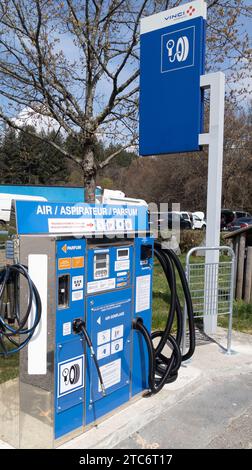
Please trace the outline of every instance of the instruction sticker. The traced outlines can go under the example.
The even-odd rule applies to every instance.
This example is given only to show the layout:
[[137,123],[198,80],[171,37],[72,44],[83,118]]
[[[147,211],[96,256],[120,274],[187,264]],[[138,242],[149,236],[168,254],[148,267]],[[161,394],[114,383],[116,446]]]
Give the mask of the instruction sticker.
[[83,290],[78,290],[80,291],[73,291],[72,294],[72,301],[76,301],[84,299],[83,298]]
[[49,233],[60,233],[87,232],[91,232],[95,230],[95,220],[93,219],[77,218],[48,218],[48,229]]
[[123,324],[117,326],[112,328],[111,337],[112,340],[115,340],[122,337],[123,336],[124,326]]
[[104,358],[110,355],[110,343],[103,345],[98,347],[97,350],[97,359],[99,360]]
[[98,346],[106,343],[110,341],[110,333],[111,335],[110,329],[109,329],[101,331],[97,335],[97,344]]
[[60,270],[71,269],[71,258],[59,258],[58,261],[58,269]]
[[80,257],[73,257],[72,260],[72,268],[80,268],[84,267],[84,257],[82,256],[78,256]]
[[136,313],[147,310],[150,308],[150,298],[151,280],[151,276],[149,275],[146,275],[142,276],[138,276],[136,279]]
[[114,354],[119,352],[123,350],[123,338],[118,339],[120,340],[114,341],[111,343],[111,354]]
[[133,230],[133,228],[132,219],[125,219],[125,229],[128,231]]
[[128,260],[122,260],[118,261],[115,261],[115,271],[120,271],[129,270],[130,266],[130,261]]
[[121,231],[119,230],[124,231],[124,219],[115,219],[116,229],[116,230]]
[[84,289],[83,288],[83,276],[73,276],[72,279],[72,290]]
[[[120,382],[121,380],[121,359],[118,359],[114,361],[104,365],[105,366],[100,367],[100,369],[105,388],[106,389],[107,389]],[[99,383],[98,387],[98,391],[101,392],[101,388],[100,383],[98,380]]]
[[65,395],[84,387],[84,355],[70,359],[72,360],[64,361],[58,364],[58,398]]
[[71,334],[71,322],[67,322],[63,324],[63,336],[66,336]]
[[87,285],[87,291],[88,293],[92,293],[102,291],[111,289],[115,288],[115,278],[111,278],[113,279],[107,279],[89,282]]

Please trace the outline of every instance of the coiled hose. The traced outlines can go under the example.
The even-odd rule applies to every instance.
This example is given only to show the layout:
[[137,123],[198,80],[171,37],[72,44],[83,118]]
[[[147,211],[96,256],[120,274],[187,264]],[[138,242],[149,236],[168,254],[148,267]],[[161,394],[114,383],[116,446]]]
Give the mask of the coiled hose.
[[[39,323],[41,316],[41,300],[37,289],[30,277],[27,268],[18,263],[13,265],[7,266],[0,271],[0,356],[5,356],[5,357],[18,352],[28,344],[34,333]],[[28,300],[27,309],[24,315],[21,314],[19,306],[18,286],[20,276],[22,276],[26,279],[28,286]],[[12,312],[6,312],[4,307],[4,297],[8,292],[8,288],[10,285],[14,285],[14,302]],[[27,324],[29,317],[32,318],[31,326],[27,328]],[[12,299],[6,299],[10,301]]]
[[[143,319],[139,317],[133,321],[133,328],[139,331],[142,335],[147,345],[149,361],[149,375],[148,379],[149,387],[149,392],[146,394],[154,394],[159,392],[166,383],[170,383],[176,380],[181,362],[187,360],[193,355],[195,348],[195,330],[194,325],[193,310],[190,292],[184,270],[179,259],[172,249],[162,249],[161,242],[155,242],[154,249],[154,253],[161,265],[165,274],[170,292],[170,305],[166,325],[164,331],[156,331],[150,334],[144,324]],[[177,291],[176,282],[176,269],[179,275],[187,308],[189,331],[189,349],[183,357],[180,350],[183,331],[183,318],[182,309]],[[163,354],[164,347],[167,346],[173,350],[170,358]],[[177,320],[177,329],[175,337],[171,332],[175,319]],[[154,343],[155,339],[160,339],[155,347]]]

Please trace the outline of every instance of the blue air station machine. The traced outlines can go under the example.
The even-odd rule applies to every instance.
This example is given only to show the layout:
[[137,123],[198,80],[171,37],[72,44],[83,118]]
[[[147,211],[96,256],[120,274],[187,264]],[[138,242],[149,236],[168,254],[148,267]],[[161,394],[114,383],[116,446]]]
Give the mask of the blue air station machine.
[[[184,272],[179,260],[172,250],[163,250],[159,243],[155,242],[149,231],[148,210],[146,205],[120,202],[120,204],[54,203],[39,201],[16,201],[12,210],[6,260],[0,274],[0,352],[2,364],[15,361],[19,371],[19,378],[14,375],[0,385],[1,413],[1,439],[21,448],[52,448],[86,430],[142,393],[146,396],[159,392],[165,384],[175,380],[182,360],[188,359],[194,351],[194,330],[191,301]],[[165,330],[151,333],[152,317],[152,285],[154,254],[161,264],[166,278],[170,299]],[[182,333],[182,305],[177,294],[175,270],[179,273],[187,307],[190,338],[187,354],[182,358],[180,348]],[[175,321],[177,330],[171,334]]]

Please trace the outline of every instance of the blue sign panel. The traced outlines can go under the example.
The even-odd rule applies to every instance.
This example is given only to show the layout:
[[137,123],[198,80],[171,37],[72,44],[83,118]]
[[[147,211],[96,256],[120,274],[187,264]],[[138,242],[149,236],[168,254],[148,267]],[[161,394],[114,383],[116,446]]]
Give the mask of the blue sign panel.
[[203,96],[200,86],[200,77],[204,72],[205,36],[205,27],[206,9],[205,2],[199,0],[143,19],[141,23],[140,82],[140,155],[153,155],[201,150],[198,143],[199,134],[203,132]]
[[111,205],[79,203],[75,204],[71,203],[51,203],[34,201],[16,201],[16,213],[17,231],[20,235],[25,234],[46,234],[51,233],[56,234],[71,233],[106,233],[130,234],[131,232],[148,231],[148,215],[146,206]]

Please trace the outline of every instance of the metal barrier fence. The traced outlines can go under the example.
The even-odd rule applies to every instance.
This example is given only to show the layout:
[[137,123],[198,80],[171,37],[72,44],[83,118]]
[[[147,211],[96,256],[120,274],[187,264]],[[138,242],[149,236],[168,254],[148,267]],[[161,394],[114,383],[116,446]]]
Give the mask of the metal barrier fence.
[[[231,247],[227,246],[213,247],[201,247],[192,248],[188,253],[186,259],[186,274],[191,294],[194,313],[194,318],[206,318],[210,315],[215,315],[217,320],[218,315],[229,315],[228,331],[227,336],[227,354],[231,354],[232,326],[233,305],[234,291],[235,263],[235,254]],[[222,259],[221,257],[217,263],[206,263],[205,260],[198,262],[194,259],[191,263],[191,257],[193,253],[202,251],[202,257],[207,250],[214,250],[219,252],[219,256],[226,251],[229,255],[230,259]],[[182,350],[184,355],[186,349],[186,338],[187,316],[186,305],[184,309]]]

